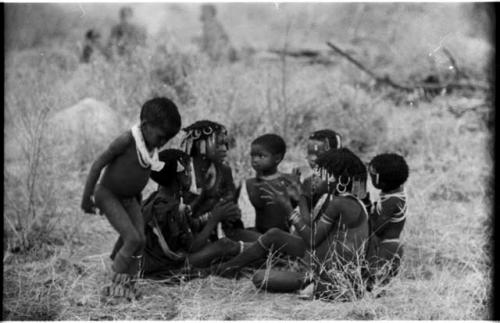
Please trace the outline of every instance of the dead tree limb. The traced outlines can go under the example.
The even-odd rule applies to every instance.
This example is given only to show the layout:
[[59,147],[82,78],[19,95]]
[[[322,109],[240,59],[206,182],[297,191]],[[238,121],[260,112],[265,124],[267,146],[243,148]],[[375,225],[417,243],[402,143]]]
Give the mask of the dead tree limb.
[[398,84],[393,81],[387,76],[381,77],[377,75],[369,69],[364,66],[364,65],[336,46],[328,41],[326,44],[336,52],[348,60],[357,67],[364,72],[374,79],[378,84],[385,84],[400,90],[407,91],[413,91],[414,89],[409,87]]
[[280,55],[284,55],[294,57],[301,57],[314,58],[318,57],[323,54],[318,50],[306,49],[293,50],[289,49],[286,50],[282,49],[269,49],[269,52],[274,53]]
[[455,79],[457,80],[461,78],[469,79],[468,78],[468,76],[459,68],[457,63],[450,51],[445,47],[443,47],[441,48],[443,52],[447,57],[450,62],[453,69],[454,69],[455,75]]
[[396,89],[408,92],[412,92],[416,90],[443,90],[462,89],[483,90],[485,91],[490,89],[490,85],[486,83],[477,81],[473,82],[472,80],[465,82],[456,81],[445,84],[433,84],[423,83],[408,85],[403,85],[395,82],[387,75],[381,77],[366,67],[361,63],[329,41],[326,44],[337,53],[348,60],[354,65],[374,79],[378,85],[387,85]]
[[332,42],[327,42],[327,45],[331,48],[336,52],[348,60],[355,65],[360,69],[369,75],[376,80],[379,80],[380,78],[362,64],[348,54],[347,53],[331,43]]
[[328,65],[335,63],[330,57],[329,52],[325,50],[326,51],[305,48],[301,49],[276,49],[272,48],[267,50],[268,52],[279,55],[281,58],[283,55],[295,58],[301,58],[308,59],[309,63],[317,64]]
[[490,108],[490,103],[484,102],[473,106],[460,109],[454,108],[453,106],[449,105],[447,107],[448,111],[452,114],[457,118],[458,118],[462,117],[465,113],[470,112],[481,112],[488,111],[489,106]]

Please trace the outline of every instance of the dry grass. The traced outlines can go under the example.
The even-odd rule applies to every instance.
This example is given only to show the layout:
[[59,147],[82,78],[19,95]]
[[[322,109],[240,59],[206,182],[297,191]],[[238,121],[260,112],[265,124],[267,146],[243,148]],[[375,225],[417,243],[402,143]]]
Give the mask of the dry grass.
[[[304,163],[304,145],[309,131],[325,127],[332,128],[343,134],[347,144],[366,161],[379,152],[398,151],[407,158],[412,171],[407,186],[409,198],[408,220],[403,236],[406,246],[401,273],[387,286],[385,296],[378,298],[368,295],[357,301],[342,303],[300,300],[293,294],[279,295],[257,291],[249,279],[233,280],[214,277],[171,285],[145,281],[140,283],[145,293],[144,299],[120,306],[104,306],[99,303],[99,289],[106,283],[109,266],[108,254],[116,235],[103,217],[83,215],[78,208],[88,165],[81,166],[76,160],[56,158],[54,152],[66,149],[49,140],[41,141],[43,163],[39,163],[33,188],[36,212],[40,212],[41,225],[30,227],[32,246],[23,253],[7,253],[4,262],[3,319],[120,320],[212,319],[216,320],[415,319],[489,319],[491,286],[491,190],[487,184],[492,171],[491,136],[482,113],[467,113],[458,119],[447,110],[448,106],[467,108],[485,100],[485,94],[439,96],[431,102],[416,101],[414,105],[395,106],[387,90],[375,91],[355,84],[368,79],[342,60],[330,68],[287,61],[285,93],[283,89],[283,65],[278,61],[264,61],[249,57],[232,65],[213,67],[189,46],[184,47],[177,37],[178,51],[165,52],[151,47],[142,51],[130,61],[109,63],[99,60],[87,66],[78,65],[74,50],[68,42],[8,52],[6,61],[5,132],[6,145],[4,211],[6,217],[24,216],[30,202],[25,189],[33,164],[22,158],[22,152],[35,148],[27,141],[20,140],[16,134],[34,130],[22,119],[48,107],[51,115],[87,97],[92,97],[109,105],[125,119],[124,129],[136,121],[140,104],[152,95],[166,95],[179,102],[183,125],[205,117],[227,124],[237,144],[229,156],[236,181],[252,174],[248,156],[248,142],[264,132],[293,133],[287,138],[288,152],[281,168],[285,171]],[[458,61],[483,76],[488,63],[480,57],[488,54],[488,44],[478,38],[471,38],[467,25],[460,29],[461,10],[454,6],[447,24],[425,24],[427,29],[421,31],[416,27],[434,16],[413,20],[398,18],[418,15],[433,8],[422,6],[366,6],[361,12],[336,4],[323,13],[320,7],[307,7],[303,28],[312,30],[318,41],[337,36],[328,31],[340,28],[345,21],[323,19],[330,9],[357,15],[386,10],[391,24],[406,20],[415,36],[438,35],[452,27],[459,31],[453,35],[465,49],[456,53]],[[376,63],[379,55],[388,61],[380,67],[396,75],[412,60],[411,54],[427,53],[430,43],[403,44],[404,37],[397,35],[393,45],[401,46],[399,55],[384,53],[383,48],[371,47],[367,60]],[[236,26],[230,33],[246,31],[244,23],[252,24],[252,14],[269,18],[271,26],[280,26],[267,38],[283,41],[285,15],[273,18],[266,8],[244,4],[238,23],[222,8],[221,19]],[[384,42],[391,37],[381,33],[382,22],[362,20],[358,33],[373,29]],[[196,27],[193,6],[172,7],[189,26]],[[292,24],[289,42],[296,44],[301,37],[294,16],[301,11],[290,5],[288,11]],[[429,65],[414,64],[400,75],[415,73],[427,74]],[[83,151],[94,151],[84,143],[75,139],[74,146]],[[6,223],[4,243],[16,235]],[[330,28],[315,28],[311,21],[318,21]],[[254,36],[248,30],[241,42]],[[469,48],[483,48],[474,56]],[[186,76],[179,72],[180,66],[189,72]],[[171,35],[183,35],[176,28]],[[174,138],[172,146],[179,144],[179,138]]]

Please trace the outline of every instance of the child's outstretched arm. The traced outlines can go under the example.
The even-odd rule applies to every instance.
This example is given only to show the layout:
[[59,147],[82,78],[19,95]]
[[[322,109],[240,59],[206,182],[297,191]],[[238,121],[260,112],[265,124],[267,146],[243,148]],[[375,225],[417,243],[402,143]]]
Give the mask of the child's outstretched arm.
[[115,159],[118,155],[122,154],[133,139],[129,131],[122,135],[113,141],[107,149],[96,159],[92,165],[85,185],[81,206],[82,210],[87,213],[95,214],[95,205],[92,196],[98,179],[101,173],[102,169]]

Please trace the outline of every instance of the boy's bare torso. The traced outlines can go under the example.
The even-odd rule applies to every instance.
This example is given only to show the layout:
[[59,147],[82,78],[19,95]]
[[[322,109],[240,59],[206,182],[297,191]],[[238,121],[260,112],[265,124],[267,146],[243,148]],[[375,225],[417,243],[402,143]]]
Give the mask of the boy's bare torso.
[[100,183],[117,195],[123,197],[134,197],[140,194],[147,183],[150,176],[151,168],[143,168],[139,163],[135,142],[130,131],[128,131],[121,135],[118,139],[124,148],[123,152],[116,157],[106,168],[102,177]]

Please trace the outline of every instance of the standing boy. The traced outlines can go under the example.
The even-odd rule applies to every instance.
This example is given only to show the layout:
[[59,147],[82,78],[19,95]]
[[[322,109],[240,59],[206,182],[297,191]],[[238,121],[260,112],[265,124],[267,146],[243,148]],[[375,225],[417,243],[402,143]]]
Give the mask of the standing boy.
[[[142,107],[140,115],[140,123],[134,126],[112,142],[106,151],[102,153],[92,165],[85,186],[81,207],[87,213],[95,213],[95,205],[104,213],[108,220],[123,240],[123,244],[114,258],[112,267],[113,273],[111,286],[106,287],[104,291],[105,296],[110,296],[116,301],[135,298],[134,277],[138,272],[145,242],[144,227],[145,220],[142,216],[138,198],[149,179],[151,170],[159,170],[164,166],[158,157],[158,148],[164,145],[179,132],[181,125],[181,119],[176,105],[167,98],[155,98],[146,102]],[[100,182],[96,184],[104,168],[104,172]],[[95,204],[91,197],[95,197]]]

